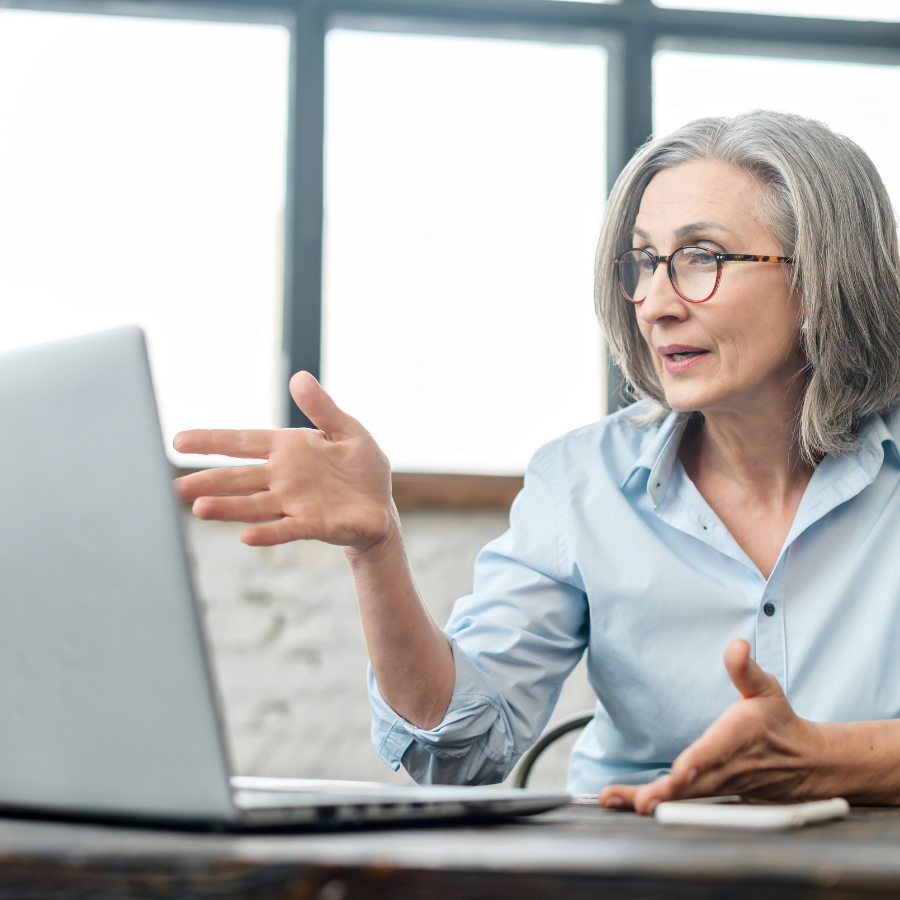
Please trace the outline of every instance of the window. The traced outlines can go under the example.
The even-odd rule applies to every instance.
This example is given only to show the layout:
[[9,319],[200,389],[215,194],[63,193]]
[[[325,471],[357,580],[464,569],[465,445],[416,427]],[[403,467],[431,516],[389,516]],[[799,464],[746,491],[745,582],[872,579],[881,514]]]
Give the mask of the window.
[[[885,97],[900,97],[900,59],[897,65],[876,65],[803,59],[786,59],[669,51],[656,52],[654,59],[654,130],[663,134],[701,115],[732,115],[755,108],[784,110],[819,119],[857,142],[869,155],[881,174],[896,208],[900,208],[900,158],[896,151],[900,138],[900,118],[884,111]],[[689,89],[693,85],[703,85],[703,91]]]
[[521,473],[536,447],[564,432],[599,418],[605,398],[600,336],[592,304],[592,266],[605,195],[605,49],[594,46],[334,30],[327,38],[323,319],[323,383],[339,402],[371,430],[399,471]]
[[166,437],[187,426],[275,426],[284,416],[281,334],[289,32],[278,26],[5,10],[0,13],[0,291],[4,312],[0,350],[136,322],[146,330]]
[[900,0],[623,0],[616,2],[536,3],[531,0],[479,0],[478,4],[416,0],[367,0],[364,15],[355,0],[266,0],[265,4],[75,0],[6,0],[0,13],[0,289],[5,317],[0,349],[135,320],[147,327],[166,433],[188,426],[304,424],[285,391],[288,371],[308,368],[381,439],[397,470],[518,473],[539,443],[602,413],[605,364],[590,310],[590,269],[604,192],[651,130],[666,131],[696,116],[769,105],[819,117],[853,137],[872,155],[897,203],[900,180],[893,98],[899,93]]

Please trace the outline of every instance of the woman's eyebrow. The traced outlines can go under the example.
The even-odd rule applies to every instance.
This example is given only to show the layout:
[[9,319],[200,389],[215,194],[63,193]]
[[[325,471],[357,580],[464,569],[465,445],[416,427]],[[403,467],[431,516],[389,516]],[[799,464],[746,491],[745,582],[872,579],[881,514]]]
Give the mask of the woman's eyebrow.
[[675,236],[677,240],[705,229],[716,229],[735,234],[733,230],[720,223],[711,221],[702,221],[688,224],[680,227],[675,231]]
[[[685,225],[678,228],[675,232],[675,238],[680,239],[705,229],[718,229],[733,234],[737,233],[720,222],[708,221],[702,221]],[[649,233],[635,226],[632,230],[633,235],[649,241],[651,237]]]

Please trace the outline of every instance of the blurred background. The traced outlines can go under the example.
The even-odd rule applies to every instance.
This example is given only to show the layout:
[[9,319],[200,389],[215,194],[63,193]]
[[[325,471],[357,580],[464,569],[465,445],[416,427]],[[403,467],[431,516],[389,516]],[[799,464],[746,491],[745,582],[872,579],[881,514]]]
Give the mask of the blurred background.
[[[544,442],[604,415],[618,400],[592,307],[593,256],[608,188],[637,145],[697,117],[772,107],[818,118],[860,143],[878,167],[896,206],[900,201],[900,0],[621,0],[617,3],[558,0],[219,0],[13,0],[0,6],[0,351],[134,322],[147,332],[166,446],[176,431],[191,427],[275,427],[306,424],[285,390],[290,372],[309,368],[344,408],[368,426],[392,460],[406,538],[423,594],[440,622],[470,585],[476,551],[506,528],[509,506],[530,455]],[[220,678],[235,763],[241,773],[396,780],[369,744],[364,648],[350,575],[340,549],[314,544],[252,550],[237,542],[240,527],[194,520],[184,517]],[[593,706],[581,665],[564,691],[556,716]],[[566,747],[540,764],[533,785],[563,784]],[[169,452],[176,468],[209,463]]]

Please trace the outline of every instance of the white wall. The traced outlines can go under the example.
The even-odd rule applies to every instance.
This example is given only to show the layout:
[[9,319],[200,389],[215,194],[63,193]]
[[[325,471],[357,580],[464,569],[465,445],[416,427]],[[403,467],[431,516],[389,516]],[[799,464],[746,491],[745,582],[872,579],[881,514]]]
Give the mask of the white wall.
[[[275,548],[249,548],[238,542],[241,525],[201,522],[186,512],[186,528],[211,639],[214,662],[221,686],[235,770],[242,774],[294,776],[409,782],[406,772],[393,773],[377,756],[369,739],[370,715],[365,686],[367,657],[349,568],[340,549],[317,543],[297,543]],[[417,581],[433,615],[443,625],[455,599],[471,590],[472,564],[481,546],[504,531],[508,522],[506,513],[410,511],[400,517]],[[594,706],[581,664],[569,680],[553,718]],[[564,746],[541,762],[531,782],[532,786],[563,787],[567,750]]]

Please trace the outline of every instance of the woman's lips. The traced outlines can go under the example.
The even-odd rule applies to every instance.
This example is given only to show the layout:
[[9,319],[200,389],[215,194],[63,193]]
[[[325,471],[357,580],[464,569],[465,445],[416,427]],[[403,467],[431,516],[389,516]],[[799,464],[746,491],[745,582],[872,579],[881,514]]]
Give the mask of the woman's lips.
[[709,355],[709,351],[702,348],[686,345],[673,344],[657,347],[657,351],[663,358],[664,366],[667,372],[678,373],[695,366]]

